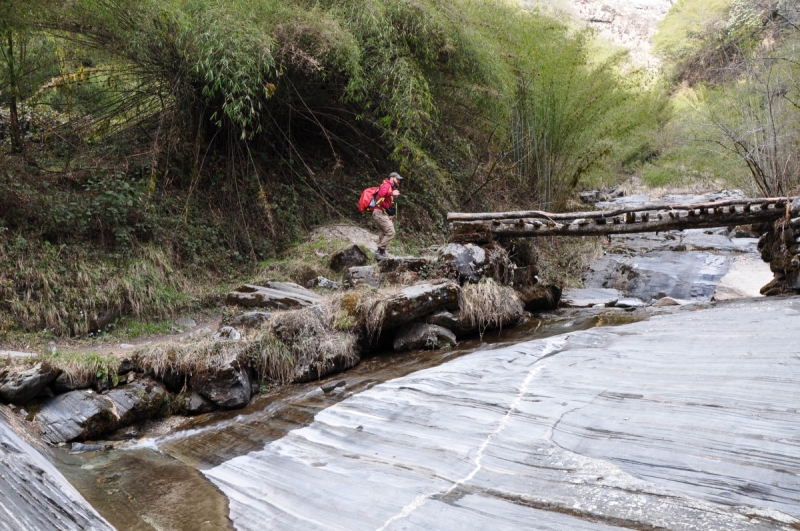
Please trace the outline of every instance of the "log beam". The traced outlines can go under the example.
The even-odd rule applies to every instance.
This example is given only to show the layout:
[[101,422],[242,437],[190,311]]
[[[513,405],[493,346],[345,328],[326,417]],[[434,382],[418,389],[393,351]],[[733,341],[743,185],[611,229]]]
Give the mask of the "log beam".
[[[575,236],[622,234],[742,225],[774,221],[786,215],[787,198],[773,200],[739,200],[733,204],[722,202],[705,205],[683,205],[681,210],[663,210],[659,212],[635,210],[591,213],[602,216],[587,217],[586,213],[557,221],[552,215],[545,218],[494,218],[487,220],[452,221],[449,226],[455,242],[485,242],[497,237]],[[800,198],[792,203],[789,214],[794,217],[800,215]],[[644,212],[640,217],[636,212]]]
[[735,199],[705,203],[685,204],[653,204],[607,211],[599,211],[564,213],[550,213],[538,210],[502,212],[478,213],[450,213],[446,216],[449,222],[462,221],[480,221],[514,219],[544,219],[554,221],[563,221],[584,218],[592,219],[597,218],[605,218],[632,213],[659,211],[686,211],[698,209],[702,211],[721,209],[723,207],[729,207],[744,206],[745,211],[749,211],[751,207],[769,207],[778,208],[785,207],[788,201],[794,202],[800,198],[751,198]]

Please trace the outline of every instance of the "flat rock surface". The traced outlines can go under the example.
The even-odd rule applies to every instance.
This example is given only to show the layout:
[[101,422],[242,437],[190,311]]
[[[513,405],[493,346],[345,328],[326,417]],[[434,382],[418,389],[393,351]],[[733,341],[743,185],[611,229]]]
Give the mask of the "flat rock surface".
[[800,447],[797,436],[800,419],[800,363],[795,342],[800,323],[800,298],[733,301],[699,311],[681,309],[624,327],[593,329],[476,353],[378,385],[317,413],[312,423],[266,445],[265,449],[240,456],[204,472],[229,499],[230,515],[237,529],[368,530],[538,529],[553,530],[657,529],[668,530],[737,530],[796,529],[800,523]]
[[227,295],[226,302],[230,305],[239,305],[245,307],[251,307],[268,308],[281,310],[294,309],[314,305],[320,301],[319,295],[297,284],[285,282],[267,282],[265,286],[261,286],[248,284],[238,287]]
[[611,305],[626,296],[618,290],[605,288],[584,288],[582,289],[568,289],[563,292],[562,301],[566,306],[575,307],[591,307],[598,304]]
[[43,449],[37,448],[33,435],[26,430],[7,408],[0,406],[0,531],[62,530],[67,531],[113,531],[113,527],[96,512],[54,466]]

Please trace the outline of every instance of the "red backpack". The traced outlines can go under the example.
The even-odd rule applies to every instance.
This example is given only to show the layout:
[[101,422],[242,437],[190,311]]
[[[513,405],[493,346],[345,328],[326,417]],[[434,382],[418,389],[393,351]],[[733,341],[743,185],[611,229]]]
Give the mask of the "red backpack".
[[380,187],[376,186],[365,189],[362,193],[358,203],[358,207],[359,211],[364,212],[371,211],[375,208],[377,199],[377,194]]

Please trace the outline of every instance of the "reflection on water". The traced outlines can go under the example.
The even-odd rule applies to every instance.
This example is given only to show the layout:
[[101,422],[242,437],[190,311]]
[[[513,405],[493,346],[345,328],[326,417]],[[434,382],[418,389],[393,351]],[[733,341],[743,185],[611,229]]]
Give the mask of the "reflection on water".
[[[480,349],[493,348],[595,327],[626,324],[646,318],[646,313],[599,309],[595,310],[570,310],[542,316],[516,328],[486,334],[482,339],[463,341],[455,348],[449,350],[383,354],[367,359],[350,371],[316,382],[289,386],[258,397],[244,409],[202,415],[181,426],[181,430],[159,438],[142,440],[128,447],[109,451],[73,455],[64,450],[56,452],[58,468],[95,508],[120,531],[231,529],[226,500],[199,472],[251,451],[259,450],[292,430],[308,425],[319,411],[380,383],[447,362]],[[337,381],[345,384],[331,389]]]

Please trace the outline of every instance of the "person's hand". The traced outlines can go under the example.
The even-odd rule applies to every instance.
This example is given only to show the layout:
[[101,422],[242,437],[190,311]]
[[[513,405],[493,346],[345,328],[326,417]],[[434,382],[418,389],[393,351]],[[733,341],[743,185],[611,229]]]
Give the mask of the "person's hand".
[[393,190],[392,192],[392,196],[396,197],[400,195],[400,191],[398,190]]
[[389,216],[389,220],[392,221],[394,220],[395,216]]

